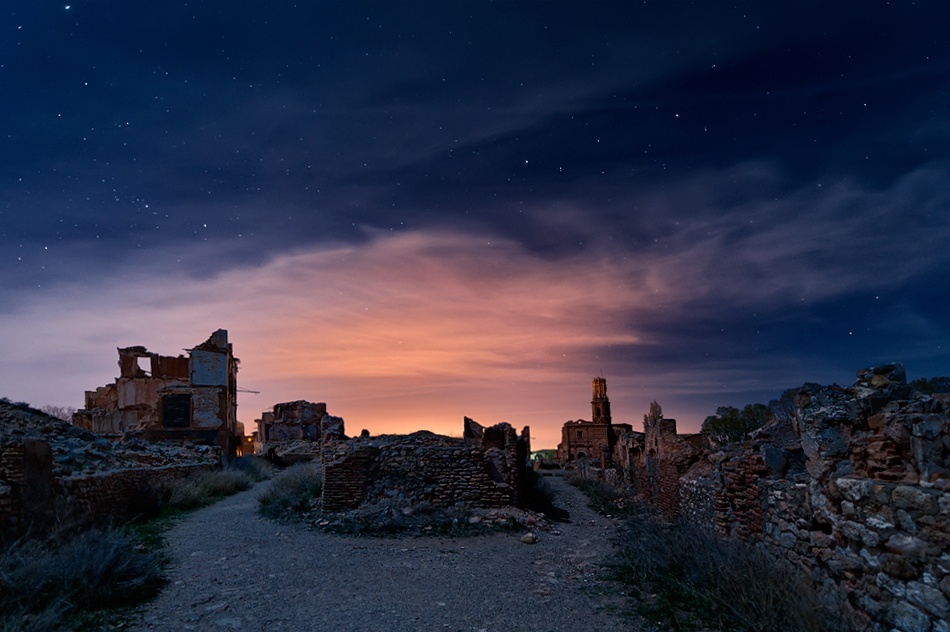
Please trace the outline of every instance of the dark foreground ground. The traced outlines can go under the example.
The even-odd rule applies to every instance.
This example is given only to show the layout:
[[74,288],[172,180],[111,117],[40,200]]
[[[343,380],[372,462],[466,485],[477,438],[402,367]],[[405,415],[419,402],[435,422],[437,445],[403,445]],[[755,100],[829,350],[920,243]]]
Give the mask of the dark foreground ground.
[[439,630],[495,632],[499,631],[640,630],[621,588],[607,581],[603,567],[612,554],[613,523],[589,509],[582,494],[558,477],[549,477],[559,505],[571,512],[572,522],[554,525],[554,532],[540,532],[537,544],[522,544],[520,531],[462,538],[365,538],[327,534],[301,525],[278,524],[257,516],[256,507],[261,485],[189,516],[167,534],[170,556],[169,582],[159,597],[142,609],[132,629],[156,631],[203,630],[298,631],[402,631]]

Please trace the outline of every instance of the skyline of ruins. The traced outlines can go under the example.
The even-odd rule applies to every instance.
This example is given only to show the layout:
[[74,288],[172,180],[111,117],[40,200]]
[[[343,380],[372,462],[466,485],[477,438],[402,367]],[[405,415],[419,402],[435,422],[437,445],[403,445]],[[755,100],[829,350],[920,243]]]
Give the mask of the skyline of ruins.
[[654,399],[688,433],[720,406],[764,402],[805,382],[850,384],[857,368],[903,361],[910,379],[950,374],[950,297],[943,277],[950,261],[950,192],[947,188],[950,56],[942,30],[950,10],[941,4],[795,3],[356,3],[266,7],[170,2],[158,6],[109,2],[54,5],[14,0],[3,8],[0,73],[0,396],[33,404],[81,406],[85,389],[116,379],[115,349],[140,344],[170,353],[220,327],[230,331],[241,366],[239,398],[237,418],[247,424],[277,401],[324,401],[349,424],[377,432],[454,431],[463,417],[531,426],[537,446],[554,446],[564,420],[586,416],[590,377],[609,379],[615,420],[636,424]]

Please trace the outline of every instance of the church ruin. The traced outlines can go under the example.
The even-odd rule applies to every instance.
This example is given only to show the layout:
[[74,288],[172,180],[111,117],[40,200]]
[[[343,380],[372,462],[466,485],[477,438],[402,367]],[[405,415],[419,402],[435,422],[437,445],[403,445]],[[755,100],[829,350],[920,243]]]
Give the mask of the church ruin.
[[562,440],[557,447],[557,458],[562,464],[584,458],[592,458],[607,463],[612,462],[619,435],[632,432],[632,426],[626,423],[614,424],[611,417],[610,403],[606,390],[606,378],[598,377],[592,380],[591,421],[581,419],[566,421],[562,428]]

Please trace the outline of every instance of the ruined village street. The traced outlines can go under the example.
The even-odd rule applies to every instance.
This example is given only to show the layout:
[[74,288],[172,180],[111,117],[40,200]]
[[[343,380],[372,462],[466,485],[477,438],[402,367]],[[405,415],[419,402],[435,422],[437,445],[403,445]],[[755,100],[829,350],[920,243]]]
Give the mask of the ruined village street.
[[265,483],[193,514],[170,530],[166,537],[171,558],[167,585],[159,596],[143,608],[131,629],[145,631],[215,630],[288,631],[418,631],[422,630],[483,631],[639,630],[630,611],[630,602],[605,578],[602,563],[609,560],[614,523],[589,509],[582,494],[558,477],[550,477],[559,505],[571,512],[572,523],[554,526],[560,534],[540,532],[540,541],[532,545],[520,543],[520,531],[465,538],[364,538],[327,534],[299,525],[278,524],[257,516],[257,495]]

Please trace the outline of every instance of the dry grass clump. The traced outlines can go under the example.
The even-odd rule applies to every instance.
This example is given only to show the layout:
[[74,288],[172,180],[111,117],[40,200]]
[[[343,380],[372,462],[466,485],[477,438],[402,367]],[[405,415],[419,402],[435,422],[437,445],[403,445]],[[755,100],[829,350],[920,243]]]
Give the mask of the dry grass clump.
[[96,611],[128,605],[149,598],[162,583],[162,562],[160,554],[146,549],[121,529],[93,529],[77,534],[60,534],[44,540],[22,538],[9,543],[0,553],[0,631],[37,632],[74,629],[93,619]]
[[292,519],[311,508],[313,502],[320,498],[323,483],[322,472],[319,464],[309,463],[301,463],[292,466],[274,476],[271,486],[266,490],[258,495],[260,513],[265,516],[278,519]]
[[166,506],[174,510],[192,510],[209,505],[220,499],[250,488],[253,483],[270,478],[274,467],[264,459],[252,456],[244,456],[233,460],[223,469],[195,475],[168,485],[165,494],[167,498]]
[[681,521],[666,522],[642,509],[638,514],[628,518],[620,533],[617,571],[620,579],[633,587],[644,602],[640,612],[649,618],[667,623],[675,630],[695,629],[752,632],[819,632],[848,629],[838,614],[823,606],[807,578],[789,563],[776,559],[757,547],[734,540],[723,540],[708,531]]
[[173,483],[169,487],[169,492],[167,504],[169,508],[183,510],[195,509],[206,506],[222,498],[247,489],[252,485],[254,481],[249,473],[235,469],[225,469],[216,471],[198,474]]

